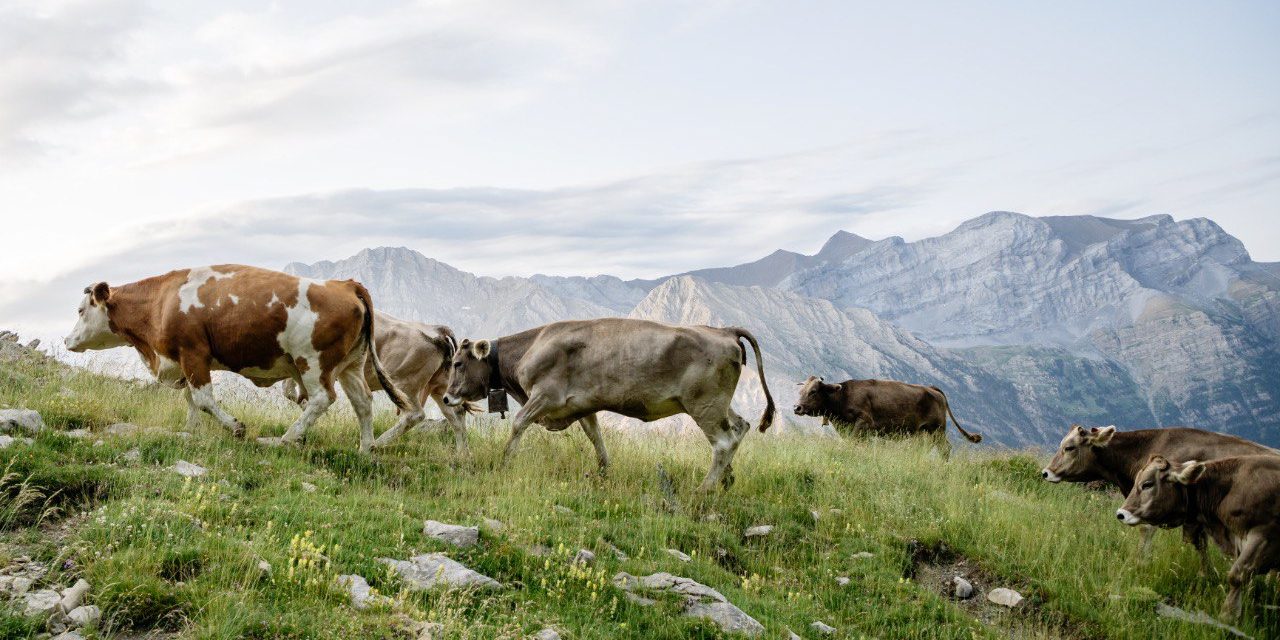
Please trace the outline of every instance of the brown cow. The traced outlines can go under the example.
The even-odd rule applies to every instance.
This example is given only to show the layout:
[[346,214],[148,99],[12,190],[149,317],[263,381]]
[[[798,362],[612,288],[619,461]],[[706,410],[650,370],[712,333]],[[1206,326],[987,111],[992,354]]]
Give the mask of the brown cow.
[[368,452],[373,443],[372,398],[361,371],[368,350],[376,375],[398,408],[408,406],[402,393],[387,378],[375,353],[369,349],[375,322],[370,294],[355,281],[318,281],[244,265],[220,265],[179,270],[113,288],[103,281],[86,288],[76,326],[64,342],[71,352],[131,345],[159,382],[186,390],[189,423],[197,423],[201,410],[215,418],[237,437],[244,437],[244,425],[220,407],[213,396],[211,370],[232,370],[262,387],[290,378],[306,389],[309,399],[300,417],[281,438],[282,443],[298,442],[335,399],[334,382],[341,383],[360,422],[360,450]]
[[[378,437],[373,444],[374,448],[385,447],[407,430],[426,423],[423,406],[429,398],[434,400],[454,434],[456,449],[459,454],[467,454],[468,448],[464,417],[471,407],[454,407],[444,404],[443,398],[449,375],[448,365],[457,349],[457,342],[452,331],[446,326],[425,324],[401,319],[377,311],[373,339],[376,350],[389,378],[406,396],[409,404],[408,415]],[[306,396],[291,379],[283,383],[284,396],[302,405],[306,402]],[[367,384],[374,392],[381,389],[371,358],[367,358],[364,367],[364,376]]]
[[766,403],[759,427],[763,432],[773,420],[774,405],[765,380],[759,346],[752,334],[744,329],[670,325],[638,319],[606,318],[594,320],[558,322],[494,340],[464,341],[454,358],[445,402],[454,405],[483,398],[490,389],[503,390],[521,402],[503,458],[504,464],[512,457],[527,426],[538,423],[550,430],[562,430],[577,420],[595,447],[602,473],[609,463],[595,414],[606,410],[647,422],[682,413],[691,415],[713,446],[713,463],[700,488],[708,491],[721,482],[726,488],[733,483],[732,459],[740,442],[750,427],[730,406],[748,352],[739,340],[746,340],[753,348]]
[[1154,456],[1137,475],[1137,481],[1116,516],[1127,525],[1185,526],[1193,523],[1206,529],[1225,554],[1235,559],[1228,576],[1229,591],[1222,609],[1222,616],[1229,620],[1238,619],[1242,608],[1241,593],[1254,576],[1280,569],[1280,455],[1232,457],[1206,462],[1192,460],[1176,464],[1161,456]]
[[[1211,460],[1240,455],[1276,454],[1276,450],[1233,436],[1191,428],[1175,427],[1120,432],[1114,426],[1086,428],[1073,424],[1048,466],[1042,470],[1042,477],[1053,483],[1064,481],[1081,483],[1098,480],[1114,484],[1124,496],[1131,492],[1136,476],[1151,456],[1160,455],[1173,460]],[[1201,573],[1206,575],[1212,572],[1204,535],[1198,527],[1190,526],[1183,529],[1184,538],[1199,551],[1201,559]],[[1154,532],[1153,527],[1143,527],[1140,557],[1146,558],[1149,554]]]
[[938,387],[918,385],[888,380],[850,380],[837,384],[826,383],[821,377],[811,376],[802,385],[794,414],[801,416],[817,416],[833,422],[838,429],[846,428],[856,433],[861,432],[880,434],[906,434],[925,433],[933,435],[944,455],[950,452],[950,445],[946,437],[946,428],[948,415],[959,432],[969,441],[976,443],[982,440],[982,435],[969,433],[961,427],[951,411],[946,396]]

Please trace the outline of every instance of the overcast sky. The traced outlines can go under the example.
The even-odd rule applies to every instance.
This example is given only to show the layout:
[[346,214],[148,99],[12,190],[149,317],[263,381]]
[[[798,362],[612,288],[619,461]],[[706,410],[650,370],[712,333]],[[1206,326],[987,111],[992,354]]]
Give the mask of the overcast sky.
[[1052,215],[1209,217],[1240,238],[1258,261],[1280,258],[1280,2],[955,2],[567,1],[362,2],[356,13],[345,2],[78,2],[6,0],[0,11],[0,326],[29,322],[49,304],[65,305],[68,323],[83,285],[99,279],[121,282],[197,263],[245,262],[267,266],[345,257],[367,246],[404,245],[481,275],[596,274],[642,277],[749,261],[781,247],[810,253],[839,228],[873,238],[934,236],[990,209]]

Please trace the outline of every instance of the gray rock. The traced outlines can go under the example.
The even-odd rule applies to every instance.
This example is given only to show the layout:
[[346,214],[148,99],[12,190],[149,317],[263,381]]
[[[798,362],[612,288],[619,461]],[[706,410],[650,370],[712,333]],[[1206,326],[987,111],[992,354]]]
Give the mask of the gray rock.
[[767,525],[759,525],[748,528],[744,531],[743,536],[748,539],[765,537],[771,534],[775,526],[766,524]]
[[789,628],[786,629],[787,635],[787,640],[802,640],[804,639]]
[[1023,599],[1022,595],[1015,591],[1010,589],[1001,587],[993,589],[987,593],[987,598],[990,602],[1010,608],[1016,607]]
[[91,436],[90,430],[81,428],[64,431],[63,435],[70,438],[77,439],[84,439]]
[[1156,605],[1157,615],[1190,623],[1210,626],[1240,638],[1252,638],[1239,629],[1225,624],[1215,619],[1211,616],[1203,612],[1190,612],[1161,602]]
[[26,348],[32,350],[37,349],[41,343],[41,340],[38,338],[31,340],[28,344]]
[[12,578],[11,589],[15,594],[21,595],[28,592],[30,588],[34,584],[35,580],[30,577],[22,576]]
[[46,589],[35,591],[28,591],[22,594],[24,601],[24,614],[30,616],[47,616],[53,613],[57,608],[62,597],[58,592],[50,589]]
[[268,561],[264,560],[260,560],[257,564],[257,568],[261,573],[266,574],[270,574],[272,571],[272,565]]
[[126,462],[131,462],[135,463],[141,461],[141,450],[135,447],[127,451],[121,455],[121,459]]
[[0,409],[0,431],[5,432],[16,430],[30,434],[35,434],[45,429],[45,424],[38,411],[27,409]]
[[875,554],[865,551],[855,553],[850,556],[854,559],[866,559],[873,558]]
[[651,604],[653,600],[643,597],[638,592],[652,591],[678,594],[683,600],[682,615],[710,619],[724,631],[735,632],[754,637],[764,633],[763,625],[731,603],[718,591],[691,579],[667,573],[658,573],[638,577],[621,571],[612,578],[613,584],[626,592],[628,598],[634,602],[641,598],[640,604]]
[[301,482],[300,486],[304,492],[310,493],[314,493],[319,489],[316,485],[309,482]]
[[140,426],[130,423],[116,423],[107,427],[104,431],[105,434],[113,436],[130,436],[138,433],[142,430]]
[[557,504],[552,507],[553,511],[558,514],[565,515],[570,515],[575,514],[573,510],[567,507]]
[[460,548],[465,548],[473,546],[478,542],[479,532],[478,528],[445,523],[433,520],[427,520],[424,525],[423,533],[427,536]]
[[851,579],[847,576],[839,576],[835,578],[837,584],[842,587],[847,586],[851,583]]
[[59,604],[61,611],[68,612],[75,609],[80,606],[85,594],[89,591],[90,586],[88,582],[83,579],[79,579],[73,586],[66,589],[62,592],[62,597]]
[[438,586],[444,588],[499,589],[504,588],[500,583],[469,568],[449,558],[444,553],[432,553],[412,557],[409,561],[383,558],[379,561],[392,567],[410,587],[416,590],[429,590]]
[[505,525],[501,521],[487,517],[482,519],[483,527],[494,533],[498,533],[502,531]]
[[76,630],[69,630],[52,637],[50,640],[84,640],[82,634]]
[[819,521],[821,517],[821,513],[817,510],[810,510],[809,512],[811,516],[815,523]]
[[692,558],[687,554],[683,552],[676,549],[667,549],[666,552],[673,557],[683,562],[690,562]]
[[19,440],[7,435],[0,435],[0,449],[8,448],[17,442],[21,442]]
[[573,564],[587,566],[593,565],[596,560],[596,555],[592,551],[585,549],[580,549],[575,556],[572,561]]
[[386,596],[374,593],[373,589],[362,576],[351,574],[337,576],[337,584],[348,591],[352,606],[360,611],[371,606],[375,606],[392,603],[392,599]]
[[957,599],[967,599],[973,596],[974,590],[972,584],[961,576],[953,577],[954,594]]
[[810,624],[810,628],[816,632],[823,635],[831,635],[836,633],[837,629],[828,625],[821,621],[815,621]]
[[96,624],[101,618],[101,612],[100,608],[94,605],[84,605],[71,610],[68,612],[67,616],[73,626],[78,627],[90,626]]
[[184,460],[180,460],[171,467],[177,473],[185,477],[201,477],[207,475],[207,469],[193,463]]
[[424,622],[421,626],[418,632],[417,640],[446,640],[444,624],[434,622]]
[[535,640],[561,640],[560,634],[553,628],[549,627],[545,627],[538,632],[533,636]]

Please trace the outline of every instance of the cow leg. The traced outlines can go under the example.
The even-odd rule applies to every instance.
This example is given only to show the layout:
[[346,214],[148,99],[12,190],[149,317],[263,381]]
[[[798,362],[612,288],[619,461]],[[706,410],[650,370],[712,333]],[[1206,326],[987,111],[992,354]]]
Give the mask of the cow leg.
[[595,450],[601,475],[606,475],[609,464],[608,455],[604,445],[596,415],[595,413],[582,417],[579,421],[583,431],[591,442]]
[[380,435],[371,445],[375,448],[383,448],[399,437],[405,432],[425,422],[425,413],[413,398],[409,400],[414,404],[408,410],[401,413],[395,425]]
[[307,400],[302,413],[297,420],[285,433],[279,441],[284,444],[293,444],[301,442],[305,437],[307,431],[329,407],[335,399],[335,392],[333,388],[333,381],[326,376],[312,375],[308,372],[303,378],[303,386],[306,392]]
[[1183,526],[1182,532],[1184,541],[1193,546],[1196,550],[1200,559],[1200,568],[1199,575],[1202,577],[1210,577],[1216,574],[1209,556],[1207,544],[1207,537],[1202,527],[1195,524],[1188,524]]
[[712,446],[713,453],[711,467],[698,490],[710,493],[719,483],[727,490],[734,481],[731,464],[741,439],[750,428],[749,423],[729,409],[726,414],[717,419],[695,419],[704,432]]
[[365,381],[362,369],[358,366],[350,366],[340,374],[339,381],[357,417],[360,428],[359,452],[364,453],[370,453],[374,440],[372,418],[372,394]]
[[1269,557],[1277,554],[1276,541],[1267,538],[1280,535],[1280,531],[1267,532],[1262,528],[1256,528],[1247,534],[1240,551],[1227,576],[1229,590],[1222,608],[1221,617],[1231,622],[1238,619],[1242,610],[1241,594],[1247,587],[1258,569],[1266,567]]
[[951,444],[944,428],[933,431],[933,436],[936,442],[936,446],[943,460],[948,461],[950,457],[952,449]]
[[527,428],[536,422],[538,415],[548,404],[546,398],[535,391],[531,395],[528,403],[524,404],[514,417],[511,435],[505,447],[501,465],[504,469],[508,466],[517,449],[524,432]]
[[440,409],[442,414],[454,433],[456,453],[460,456],[470,456],[470,452],[468,442],[465,423],[466,410],[462,407],[451,407],[444,403],[442,394],[432,395],[433,400]]
[[243,438],[245,434],[245,426],[219,406],[213,394],[208,355],[184,351],[180,357],[180,365],[187,383],[189,403],[189,411],[192,405],[197,409],[212,416],[232,433],[233,437]]
[[188,406],[188,411],[186,423],[188,431],[194,431],[200,427],[202,414],[201,410],[196,404],[192,396],[191,387],[188,385],[183,387],[183,394]]

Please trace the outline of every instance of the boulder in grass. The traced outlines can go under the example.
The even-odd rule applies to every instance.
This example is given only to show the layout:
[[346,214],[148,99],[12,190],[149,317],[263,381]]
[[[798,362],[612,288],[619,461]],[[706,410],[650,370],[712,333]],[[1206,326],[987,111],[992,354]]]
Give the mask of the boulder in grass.
[[445,523],[433,520],[427,520],[424,525],[423,533],[427,536],[458,547],[463,548],[474,546],[478,541],[479,533],[478,528]]
[[38,411],[27,409],[0,409],[0,431],[7,432],[16,430],[29,434],[35,434],[45,429],[45,424]]
[[770,535],[775,526],[766,524],[751,527],[745,530],[743,534],[744,538],[750,539],[755,538],[762,538]]
[[996,588],[987,593],[987,598],[990,602],[1010,608],[1016,607],[1023,599],[1022,595],[1016,591],[1006,588]]
[[666,549],[667,553],[673,557],[683,562],[689,562],[693,559],[688,555],[683,552],[676,549]]
[[28,591],[22,594],[23,598],[25,615],[45,617],[49,616],[57,609],[62,597],[57,591],[48,589],[33,591]]
[[683,601],[681,613],[685,616],[710,619],[724,631],[755,637],[764,633],[765,629],[763,625],[729,601],[719,591],[691,579],[667,573],[657,573],[646,576],[635,576],[621,571],[613,577],[613,584],[626,592],[626,597],[634,602],[646,605],[655,602],[640,594],[661,592],[679,595]]
[[373,589],[363,577],[355,574],[338,575],[337,580],[338,585],[348,591],[352,606],[359,611],[373,606],[391,603],[391,598],[375,593]]
[[815,621],[810,624],[810,628],[821,635],[832,635],[836,633],[837,629],[821,621]]
[[409,561],[384,558],[379,560],[388,565],[414,590],[429,590],[439,587],[449,589],[501,589],[504,585],[451,559],[442,553],[432,553],[412,557]]
[[68,612],[67,616],[73,626],[78,627],[90,626],[96,624],[101,618],[102,614],[100,608],[94,605],[85,605],[75,608]]
[[206,468],[184,460],[180,460],[171,467],[175,472],[182,476],[191,478],[204,476],[208,473]]

